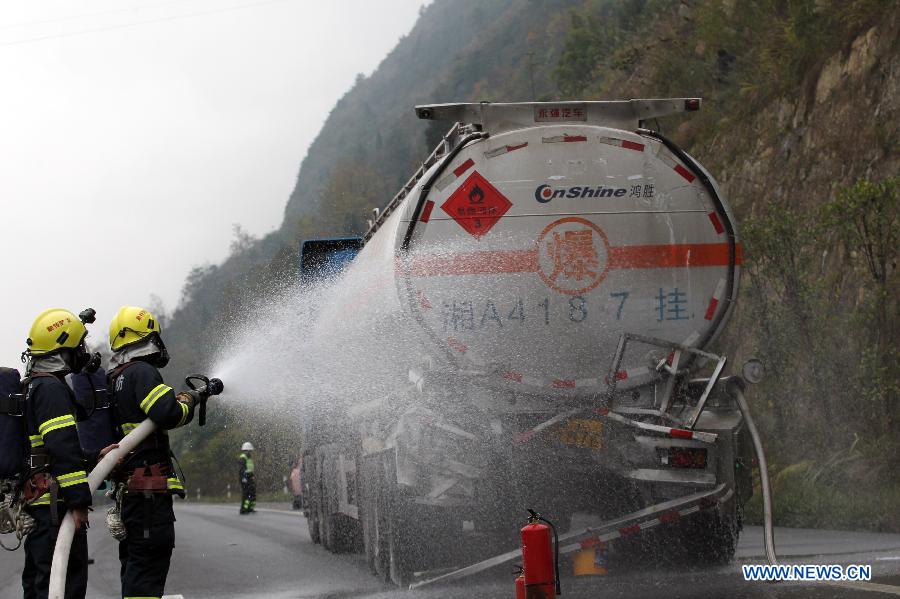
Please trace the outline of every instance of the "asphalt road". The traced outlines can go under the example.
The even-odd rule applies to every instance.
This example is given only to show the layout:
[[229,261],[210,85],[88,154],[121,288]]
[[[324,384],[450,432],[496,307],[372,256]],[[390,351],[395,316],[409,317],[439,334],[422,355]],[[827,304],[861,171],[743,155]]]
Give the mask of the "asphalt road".
[[[230,599],[258,597],[312,599],[454,599],[459,597],[510,599],[514,596],[513,580],[507,569],[454,587],[447,586],[412,592],[385,587],[369,574],[360,555],[333,555],[310,542],[302,515],[283,509],[260,509],[258,514],[238,517],[237,506],[179,504],[177,508],[176,547],[166,592],[189,599],[211,598]],[[740,563],[762,563],[762,532],[757,526],[745,529],[734,565],[698,571],[678,571],[647,568],[595,578],[574,580],[564,577],[564,596],[570,599],[589,599],[613,597],[714,597],[761,598],[857,597],[900,596],[900,535],[810,530],[776,529],[776,541],[784,562],[827,564],[872,564],[874,577],[872,583],[822,584],[754,583],[742,581]],[[90,553],[96,563],[91,566],[88,599],[118,598],[118,563],[115,541],[107,534],[98,511],[89,539]],[[19,580],[23,555],[21,551],[0,556],[0,599],[22,597]]]

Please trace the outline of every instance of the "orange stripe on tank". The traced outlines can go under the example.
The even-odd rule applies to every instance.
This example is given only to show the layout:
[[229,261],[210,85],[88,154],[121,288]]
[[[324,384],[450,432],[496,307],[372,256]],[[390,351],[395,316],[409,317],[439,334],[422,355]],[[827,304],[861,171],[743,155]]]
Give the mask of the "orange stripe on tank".
[[[412,261],[410,274],[415,277],[515,273],[533,273],[539,271],[538,251],[534,249],[506,251],[485,251],[417,256]],[[609,269],[645,269],[724,266],[729,265],[729,245],[721,243],[710,244],[646,245],[609,247],[608,264]],[[736,248],[735,265],[742,264],[742,253],[739,244]]]

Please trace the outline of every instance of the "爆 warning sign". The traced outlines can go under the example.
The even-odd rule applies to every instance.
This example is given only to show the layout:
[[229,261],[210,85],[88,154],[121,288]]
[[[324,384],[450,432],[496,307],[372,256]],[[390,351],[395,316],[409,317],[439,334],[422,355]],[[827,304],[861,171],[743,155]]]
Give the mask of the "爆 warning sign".
[[594,289],[606,276],[609,265],[609,250],[608,241],[603,231],[593,223],[585,219],[576,217],[568,217],[553,222],[544,229],[537,241],[539,274],[547,285],[558,292],[569,295],[578,295]]
[[481,175],[476,170],[466,180],[441,206],[442,210],[457,222],[460,226],[477,239],[485,235],[508,210],[512,206],[511,202]]

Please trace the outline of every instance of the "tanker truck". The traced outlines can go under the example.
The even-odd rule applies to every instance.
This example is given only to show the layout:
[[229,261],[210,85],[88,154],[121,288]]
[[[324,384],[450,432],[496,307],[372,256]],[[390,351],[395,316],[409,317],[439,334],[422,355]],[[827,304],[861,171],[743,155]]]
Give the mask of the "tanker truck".
[[[301,274],[311,283],[325,276],[353,279],[317,312],[318,321],[362,328],[386,339],[401,333],[404,342],[386,341],[375,357],[371,383],[342,392],[339,373],[318,408],[305,415],[302,438],[303,474],[310,537],[333,552],[361,551],[375,575],[403,586],[514,547],[527,508],[533,508],[558,525],[561,549],[570,551],[602,541],[621,559],[669,559],[684,563],[724,563],[732,558],[741,525],[741,509],[751,496],[752,443],[747,418],[736,402],[745,378],[725,373],[726,358],[709,350],[727,323],[737,294],[742,254],[732,214],[713,178],[698,162],[647,123],[700,108],[700,98],[594,102],[437,104],[415,107],[418,118],[446,122],[450,130],[406,184],[371,220],[362,238],[305,241],[302,247]],[[596,524],[572,529],[573,514]],[[512,560],[512,552],[486,565]]]

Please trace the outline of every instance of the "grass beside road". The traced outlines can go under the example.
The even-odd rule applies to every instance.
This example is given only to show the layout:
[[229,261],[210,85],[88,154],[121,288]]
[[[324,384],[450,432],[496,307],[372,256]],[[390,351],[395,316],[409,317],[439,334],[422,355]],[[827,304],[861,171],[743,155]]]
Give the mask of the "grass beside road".
[[[883,480],[863,480],[848,476],[815,476],[814,468],[808,461],[783,468],[772,473],[774,520],[776,526],[846,530],[863,530],[898,533],[900,529],[900,484],[888,484]],[[759,525],[763,523],[761,491],[756,486],[752,500],[745,506],[744,519],[746,524]]]

